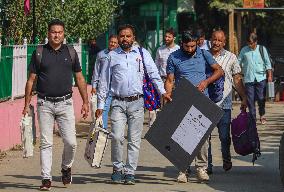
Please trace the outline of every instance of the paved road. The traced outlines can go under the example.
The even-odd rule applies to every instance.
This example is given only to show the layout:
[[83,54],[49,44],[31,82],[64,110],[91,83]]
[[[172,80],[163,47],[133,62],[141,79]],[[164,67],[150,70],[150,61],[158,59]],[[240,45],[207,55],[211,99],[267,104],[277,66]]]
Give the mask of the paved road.
[[[64,192],[62,191],[87,192],[128,191],[143,192],[147,191],[154,192],[164,191],[177,192],[208,192],[213,191],[236,192],[277,192],[284,191],[279,178],[278,163],[278,150],[280,137],[284,129],[283,103],[268,104],[267,109],[267,117],[268,121],[267,125],[258,125],[259,133],[261,139],[262,155],[256,162],[254,167],[251,162],[251,156],[242,157],[233,153],[233,169],[229,172],[224,172],[222,168],[222,163],[220,153],[220,145],[216,129],[213,133],[213,160],[214,164],[213,173],[208,184],[200,184],[196,182],[195,172],[190,177],[190,182],[185,184],[179,184],[175,182],[177,171],[175,167],[144,139],[142,141],[139,166],[136,175],[138,183],[134,186],[115,185],[108,183],[112,170],[110,159],[110,148],[108,147],[101,169],[91,169],[83,158],[83,153],[86,141],[82,136],[78,137],[78,150],[73,168],[73,184],[66,189],[60,181],[60,166],[62,147],[61,139],[55,135],[54,140],[53,178],[53,186],[52,191]],[[0,160],[0,192],[9,191],[13,192],[24,191],[37,191],[40,183],[39,148],[36,146],[34,157],[27,159],[21,158],[21,151],[9,151],[4,159]],[[77,125],[78,133],[82,133],[87,130],[87,123],[84,122]],[[233,113],[233,118],[237,115],[239,106],[235,105]],[[145,123],[145,132],[147,131],[147,127]]]

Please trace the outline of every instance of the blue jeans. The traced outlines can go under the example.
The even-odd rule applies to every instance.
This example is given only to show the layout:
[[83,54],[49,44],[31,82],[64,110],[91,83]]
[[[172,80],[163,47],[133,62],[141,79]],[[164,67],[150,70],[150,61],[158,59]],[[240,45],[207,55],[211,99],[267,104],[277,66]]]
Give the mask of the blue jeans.
[[[219,136],[220,142],[221,140],[221,148],[222,156],[223,160],[230,161],[231,161],[230,147],[231,143],[230,131],[231,115],[231,109],[223,109],[225,113],[224,114],[217,125]],[[212,164],[211,142],[211,134],[209,139],[208,158],[208,168],[211,169],[212,169],[213,165]]]
[[245,83],[245,84],[247,99],[248,108],[250,113],[252,114],[256,121],[256,112],[255,105],[255,101],[256,99],[258,103],[259,115],[262,116],[265,114],[265,103],[266,85],[266,80],[264,80],[259,82]]
[[107,99],[106,97],[105,105],[103,111],[102,117],[103,121],[103,128],[106,129],[108,128],[108,115],[110,108],[110,107],[112,100],[112,96],[110,95],[108,95]]
[[[124,169],[124,174],[130,174],[134,175],[134,173],[137,167],[142,132],[144,119],[144,98],[139,99],[131,102],[116,100],[118,99],[113,99],[111,106],[111,124],[112,128],[111,157],[113,165],[113,169],[116,171],[121,171]],[[127,150],[127,156],[125,166],[123,160],[123,143],[125,138],[124,135],[126,124],[128,124],[127,141],[128,139]]]

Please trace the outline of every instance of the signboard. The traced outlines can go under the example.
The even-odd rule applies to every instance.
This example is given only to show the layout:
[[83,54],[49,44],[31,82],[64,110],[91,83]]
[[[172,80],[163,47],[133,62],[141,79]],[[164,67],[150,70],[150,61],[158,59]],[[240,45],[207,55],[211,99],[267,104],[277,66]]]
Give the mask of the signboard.
[[165,105],[161,112],[158,113],[156,120],[145,136],[148,142],[152,145],[181,171],[185,171],[193,160],[212,131],[223,115],[223,110],[221,109],[194,86],[187,79],[182,79],[173,94],[173,101]]
[[265,6],[265,0],[243,0],[243,8],[264,8]]

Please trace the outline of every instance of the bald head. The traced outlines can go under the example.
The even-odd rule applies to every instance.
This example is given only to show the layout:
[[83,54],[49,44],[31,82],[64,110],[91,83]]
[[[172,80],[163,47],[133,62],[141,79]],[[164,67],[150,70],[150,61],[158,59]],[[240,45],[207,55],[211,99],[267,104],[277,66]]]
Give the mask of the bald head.
[[226,44],[226,37],[224,31],[220,30],[217,30],[212,33],[211,41],[212,47],[212,52],[216,52],[215,53],[219,52],[223,49]]

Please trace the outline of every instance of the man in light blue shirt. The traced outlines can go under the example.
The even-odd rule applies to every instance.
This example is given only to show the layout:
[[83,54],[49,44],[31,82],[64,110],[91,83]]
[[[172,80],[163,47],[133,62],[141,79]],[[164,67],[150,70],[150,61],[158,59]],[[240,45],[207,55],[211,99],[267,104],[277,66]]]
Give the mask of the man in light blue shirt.
[[238,59],[242,68],[242,71],[244,75],[244,81],[246,89],[248,107],[250,112],[254,117],[256,121],[255,99],[258,102],[260,119],[261,123],[265,124],[266,120],[264,116],[265,114],[265,99],[266,81],[272,82],[272,69],[270,60],[266,48],[262,45],[263,51],[263,57],[260,52],[261,46],[257,44],[257,37],[256,33],[250,33],[247,40],[248,46],[243,47],[239,55]]
[[[96,117],[101,116],[105,103],[108,92],[113,98],[111,106],[112,141],[111,146],[112,151],[113,173],[111,177],[113,183],[120,183],[123,179],[123,169],[124,171],[124,183],[130,185],[135,184],[134,174],[137,167],[141,137],[143,127],[144,115],[143,82],[144,72],[143,65],[144,65],[150,78],[152,79],[153,83],[159,92],[164,98],[169,100],[171,99],[165,91],[163,83],[156,66],[149,52],[143,49],[144,63],[142,61],[142,57],[137,46],[132,46],[135,39],[135,31],[132,25],[123,25],[118,30],[118,38],[120,47],[110,52],[108,56],[108,64],[102,66],[100,79],[99,81],[97,93],[98,97],[98,108],[96,112]],[[127,159],[125,165],[123,162],[123,149],[124,133],[126,122],[128,125],[128,132]]]
[[[95,64],[93,73],[92,82],[92,88],[91,95],[96,94],[96,91],[98,84],[100,76],[101,68],[103,64],[108,62],[108,53],[112,50],[116,49],[118,46],[118,39],[116,35],[110,35],[109,38],[108,48],[103,50],[98,53]],[[106,101],[103,111],[102,117],[103,119],[103,128],[106,129],[107,129],[108,125],[108,115],[112,98],[111,95],[108,95]]]

